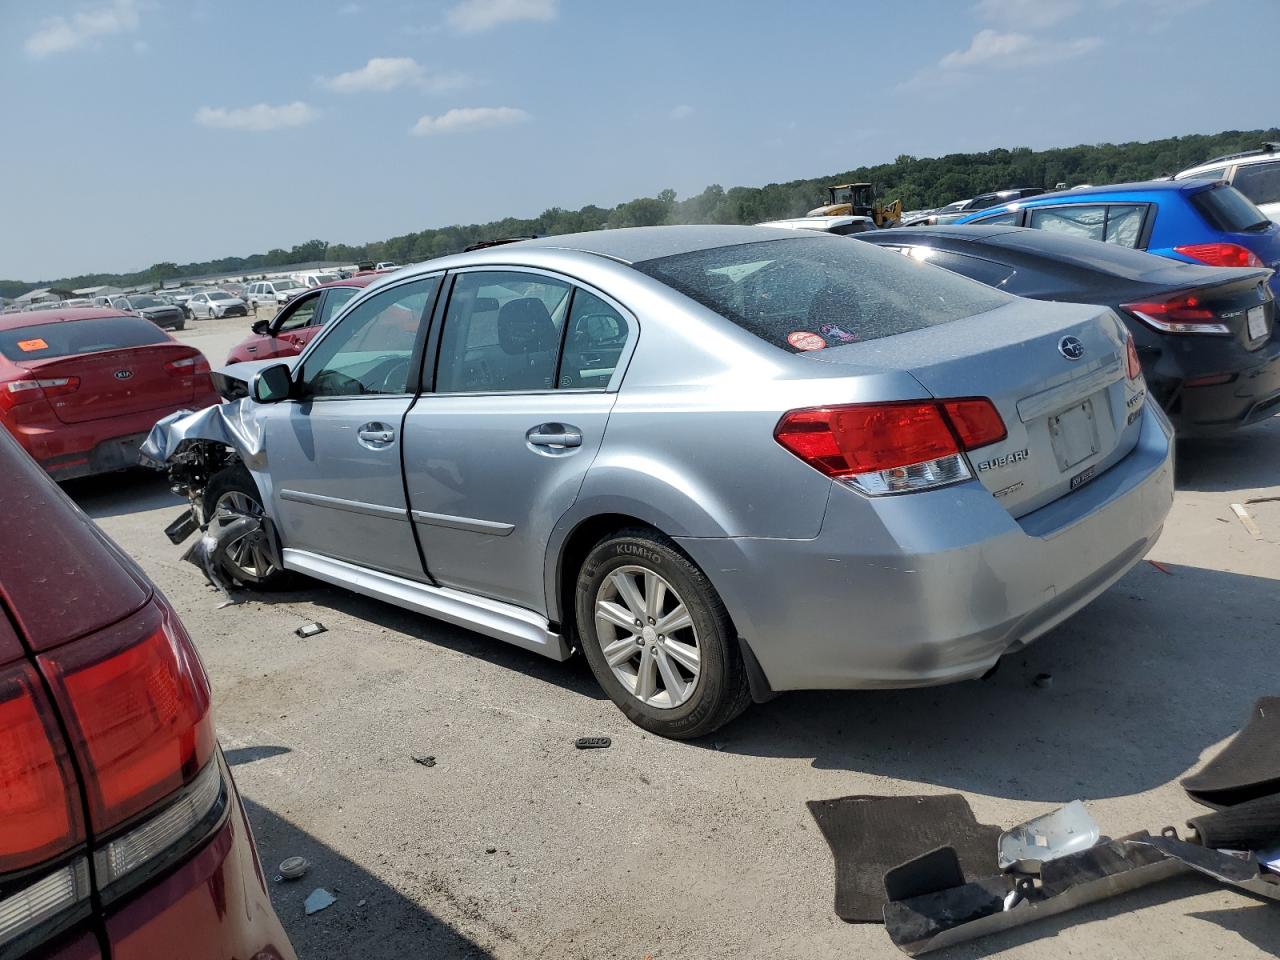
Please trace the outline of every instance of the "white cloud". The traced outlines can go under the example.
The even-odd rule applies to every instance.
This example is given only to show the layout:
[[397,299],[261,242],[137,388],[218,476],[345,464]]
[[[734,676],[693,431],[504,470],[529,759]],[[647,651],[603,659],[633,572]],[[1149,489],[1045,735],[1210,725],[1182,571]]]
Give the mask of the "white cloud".
[[465,33],[472,33],[485,31],[505,23],[521,21],[550,21],[558,16],[559,0],[462,0],[446,12],[449,23],[458,30]]
[[414,87],[432,92],[442,92],[464,86],[468,78],[458,73],[432,73],[411,57],[376,57],[369,60],[366,66],[320,81],[332,91],[343,93],[372,92],[384,92],[407,86]]
[[292,103],[276,106],[264,103],[242,108],[220,108],[202,107],[196,111],[194,118],[197,123],[206,127],[252,131],[258,132],[302,126],[314,121],[320,113],[304,102],[296,101]]
[[424,114],[409,131],[412,135],[423,136],[453,134],[528,122],[533,118],[524,110],[508,107],[478,107],[474,108],[456,108],[436,117]]
[[670,112],[670,118],[674,120],[682,120],[687,119],[695,114],[695,109],[691,105],[685,104],[681,104],[674,107]]
[[35,58],[40,58],[77,49],[90,43],[98,38],[137,30],[140,20],[135,0],[112,0],[112,2],[86,8],[69,17],[57,16],[44,20],[38,30],[25,40],[26,53]]
[[983,66],[1009,68],[1058,62],[1088,54],[1102,45],[1101,37],[1086,37],[1062,41],[1047,40],[1016,32],[1004,33],[988,29],[977,32],[967,49],[954,51],[944,56],[938,64],[943,69],[959,69]]
[[1029,29],[1041,29],[1052,26],[1077,14],[1081,8],[1079,0],[979,0],[974,11],[984,19],[1009,27]]

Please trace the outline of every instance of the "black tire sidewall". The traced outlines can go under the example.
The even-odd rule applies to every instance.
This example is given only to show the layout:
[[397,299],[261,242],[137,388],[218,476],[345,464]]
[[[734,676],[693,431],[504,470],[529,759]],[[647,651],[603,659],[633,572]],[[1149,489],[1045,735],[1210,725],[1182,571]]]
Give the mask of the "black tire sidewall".
[[[741,667],[731,624],[718,596],[704,575],[674,547],[658,536],[627,532],[603,540],[592,549],[584,561],[575,587],[575,611],[579,640],[589,664],[601,687],[630,720],[643,728],[666,737],[681,738],[696,737],[716,728],[732,717],[723,715],[734,696],[733,684]],[[626,566],[650,568],[669,582],[689,611],[698,637],[701,662],[697,686],[691,699],[677,708],[661,709],[640,703],[619,681],[604,658],[595,628],[594,607],[598,588],[613,571]]]

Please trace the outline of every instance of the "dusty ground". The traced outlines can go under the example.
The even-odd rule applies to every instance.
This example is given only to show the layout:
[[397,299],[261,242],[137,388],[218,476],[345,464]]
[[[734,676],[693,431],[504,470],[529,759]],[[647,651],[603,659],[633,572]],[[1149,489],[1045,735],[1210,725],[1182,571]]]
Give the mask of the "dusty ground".
[[[296,593],[254,597],[226,610],[160,530],[180,509],[158,477],[138,473],[76,483],[68,490],[145,568],[178,607],[204,655],[215,686],[218,726],[268,866],[297,853],[314,864],[304,881],[273,886],[277,908],[303,960],[352,957],[801,958],[898,956],[880,926],[848,926],[834,916],[832,859],[803,802],[857,793],[965,792],[981,821],[1008,825],[1080,796],[1111,835],[1180,822],[1195,811],[1176,781],[1224,743],[1259,695],[1280,692],[1280,502],[1251,506],[1264,538],[1256,541],[1233,515],[1228,504],[1280,492],[1280,419],[1227,440],[1181,447],[1177,503],[1151,564],[1143,563],[1093,605],[982,682],[915,692],[790,694],[754,709],[711,741],[681,745],[642,734],[602,697],[583,663],[555,664],[467,632],[320,584]],[[954,951],[958,957],[1239,958],[1273,955],[1280,943],[1280,909],[1186,879]],[[181,336],[220,361],[248,321],[198,321]],[[307,919],[301,901],[317,885],[336,892],[338,904]],[[613,737],[609,750],[579,753],[571,742],[583,734]],[[322,621],[329,632],[303,641],[292,630],[309,619]],[[436,756],[434,768],[413,763],[413,754]],[[1039,673],[1053,674],[1051,688],[1032,685]]]

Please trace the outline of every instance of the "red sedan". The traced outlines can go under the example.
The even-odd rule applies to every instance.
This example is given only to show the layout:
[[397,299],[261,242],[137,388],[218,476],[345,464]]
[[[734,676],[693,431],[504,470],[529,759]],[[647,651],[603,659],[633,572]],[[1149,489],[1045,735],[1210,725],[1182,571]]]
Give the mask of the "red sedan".
[[136,465],[138,447],[157,420],[177,410],[202,408],[220,401],[211,383],[209,365],[198,349],[179,343],[147,319],[110,309],[75,308],[0,316],[0,423],[58,481]]
[[226,360],[226,364],[298,355],[310,341],[360,290],[381,277],[374,273],[362,273],[347,279],[328,283],[315,288],[289,302],[270,320],[259,320],[252,325],[253,335],[232,348]]
[[0,550],[0,956],[48,960],[297,960],[271,904],[243,806],[215,737],[209,682],[196,650],[174,610],[140,570],[88,520],[4,431],[0,431],[0,543],[21,548]]

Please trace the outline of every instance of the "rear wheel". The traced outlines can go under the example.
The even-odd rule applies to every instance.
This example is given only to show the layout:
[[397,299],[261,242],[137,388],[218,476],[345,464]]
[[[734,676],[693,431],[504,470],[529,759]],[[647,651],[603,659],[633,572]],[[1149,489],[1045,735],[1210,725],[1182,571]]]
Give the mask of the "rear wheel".
[[[236,464],[214,474],[206,488],[204,496],[204,513],[209,522],[209,530],[215,533],[244,514],[259,518],[265,515],[261,496],[251,475],[242,464]],[[273,553],[278,555],[278,543],[272,551],[265,539],[269,535],[267,529],[259,533],[251,533],[227,544],[222,565],[226,573],[243,584],[260,589],[280,589],[290,585],[293,576],[271,560]]]
[[737,717],[750,702],[747,677],[733,625],[725,607],[705,575],[666,538],[648,529],[628,529],[602,540],[590,551],[578,576],[575,600],[577,627],[585,655],[600,685],[628,718],[645,729],[665,737],[684,740],[708,734]]

